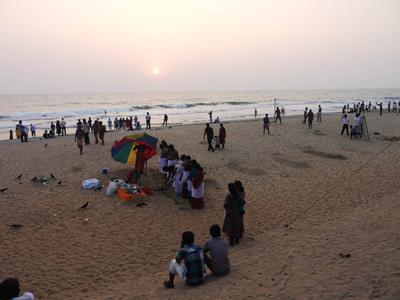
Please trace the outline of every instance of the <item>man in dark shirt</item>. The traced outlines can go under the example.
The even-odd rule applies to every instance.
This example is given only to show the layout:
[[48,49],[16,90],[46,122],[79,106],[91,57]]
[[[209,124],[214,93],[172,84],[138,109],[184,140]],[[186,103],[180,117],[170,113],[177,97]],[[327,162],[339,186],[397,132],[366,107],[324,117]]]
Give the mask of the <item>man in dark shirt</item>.
[[280,124],[282,124],[281,113],[280,109],[278,108],[280,107],[277,107],[275,113],[275,125],[279,119]]
[[[219,225],[216,224],[211,226],[209,231],[212,238],[205,243],[204,250],[204,256],[205,262],[207,266],[214,275],[224,275],[228,273],[230,269],[230,264],[228,256],[228,244],[226,240],[221,237],[221,229]],[[210,258],[205,254],[210,252],[211,258]]]
[[194,243],[194,235],[192,231],[187,231],[182,234],[181,248],[178,252],[175,259],[172,259],[171,264],[170,262],[169,277],[170,277],[168,281],[164,281],[164,285],[167,289],[174,288],[174,279],[176,275],[177,275],[183,279],[187,285],[191,285],[192,286],[200,284],[203,282],[205,273],[204,262],[204,258],[203,249],[202,249]]
[[214,137],[214,133],[212,127],[207,122],[203,138],[204,140],[207,135],[208,147],[208,151],[210,151],[214,152],[214,149],[212,145],[212,141]]

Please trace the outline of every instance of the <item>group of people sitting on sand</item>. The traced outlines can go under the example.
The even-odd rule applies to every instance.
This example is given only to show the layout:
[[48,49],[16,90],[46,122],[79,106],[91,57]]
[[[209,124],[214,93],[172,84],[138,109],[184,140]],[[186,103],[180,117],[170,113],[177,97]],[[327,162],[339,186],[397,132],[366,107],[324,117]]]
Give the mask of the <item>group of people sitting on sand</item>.
[[160,144],[161,153],[159,160],[159,170],[165,177],[165,183],[173,186],[176,195],[188,200],[193,209],[202,209],[204,206],[204,171],[201,165],[189,155],[183,154],[179,156],[178,152],[172,144],[168,145],[164,139]]
[[[174,280],[177,275],[189,286],[196,286],[204,282],[206,275],[206,266],[214,276],[220,276],[227,275],[230,270],[230,263],[228,255],[228,242],[221,237],[221,229],[219,225],[215,224],[210,227],[209,231],[211,238],[205,243],[203,247],[195,244],[195,237],[193,232],[187,231],[182,234],[181,246],[174,259],[171,260],[169,268],[169,280],[164,281],[164,286],[168,289],[174,288]],[[245,200],[244,199],[244,189],[240,181],[236,181],[233,183],[229,183],[228,186],[229,193],[226,197],[224,205],[225,213],[224,224],[222,230],[227,236],[229,240],[229,245],[233,246],[238,243],[244,232],[244,225],[243,220]]]

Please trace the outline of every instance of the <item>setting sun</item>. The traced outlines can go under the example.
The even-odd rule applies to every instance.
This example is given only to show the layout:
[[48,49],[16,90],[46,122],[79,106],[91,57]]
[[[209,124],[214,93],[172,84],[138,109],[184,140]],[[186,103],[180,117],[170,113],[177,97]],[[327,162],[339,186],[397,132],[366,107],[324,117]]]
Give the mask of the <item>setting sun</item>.
[[153,70],[153,74],[156,75],[157,75],[161,72],[160,71],[158,68],[154,68]]

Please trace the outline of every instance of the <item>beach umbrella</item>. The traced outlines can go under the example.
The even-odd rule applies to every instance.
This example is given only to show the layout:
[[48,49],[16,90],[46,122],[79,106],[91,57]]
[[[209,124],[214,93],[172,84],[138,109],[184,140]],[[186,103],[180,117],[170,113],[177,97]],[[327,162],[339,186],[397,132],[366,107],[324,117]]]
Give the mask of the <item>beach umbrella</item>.
[[145,133],[142,133],[133,135],[126,136],[120,140],[115,142],[111,150],[112,158],[117,161],[128,164],[136,164],[137,148],[138,146],[143,145],[145,148],[144,155],[146,160],[150,159],[157,154],[156,150],[158,139]]

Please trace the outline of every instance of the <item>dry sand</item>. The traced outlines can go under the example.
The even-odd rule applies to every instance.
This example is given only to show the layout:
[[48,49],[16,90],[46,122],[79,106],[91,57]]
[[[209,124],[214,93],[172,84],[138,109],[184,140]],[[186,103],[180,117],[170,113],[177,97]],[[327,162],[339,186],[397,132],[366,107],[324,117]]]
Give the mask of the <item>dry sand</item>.
[[[154,193],[143,208],[121,204],[116,195],[107,198],[103,191],[82,191],[81,180],[94,177],[102,178],[100,172],[103,167],[110,167],[111,175],[126,174],[129,167],[113,161],[109,152],[112,142],[127,133],[106,133],[106,146],[92,145],[84,148],[84,155],[80,156],[71,136],[47,140],[37,140],[22,144],[17,141],[0,143],[0,188],[9,187],[7,191],[0,193],[0,279],[14,276],[20,279],[22,289],[34,292],[38,299],[186,299],[190,298],[223,299],[229,298],[288,299],[400,299],[400,220],[399,181],[400,142],[385,141],[385,137],[400,137],[400,116],[387,113],[382,117],[373,112],[367,116],[371,139],[354,141],[338,134],[341,128],[340,115],[324,116],[323,123],[314,123],[314,129],[310,130],[300,122],[301,117],[286,118],[283,125],[271,125],[271,136],[262,135],[262,120],[226,123],[227,143],[225,151],[210,153],[202,139],[204,125],[193,125],[150,131],[154,135],[174,144],[180,153],[190,154],[204,166],[206,173],[205,209],[199,211],[191,210],[186,203],[180,204],[159,191]],[[218,278],[210,277],[204,285],[194,288],[187,287],[178,279],[175,290],[164,290],[161,282],[167,278],[168,266],[180,243],[180,233],[186,230],[194,230],[198,244],[206,241],[209,225],[223,222],[223,205],[227,183],[240,178],[246,189],[247,211],[245,217],[246,232],[243,241],[230,252],[232,270],[229,276]],[[51,173],[63,182],[60,186],[53,180],[47,187],[31,183],[30,178]],[[148,178],[155,175],[157,167],[157,158],[149,162]],[[86,210],[77,210],[87,200],[90,204]],[[9,228],[14,223],[24,225],[19,229]],[[21,181],[13,179],[22,173]],[[375,131],[381,135],[371,135]]]

